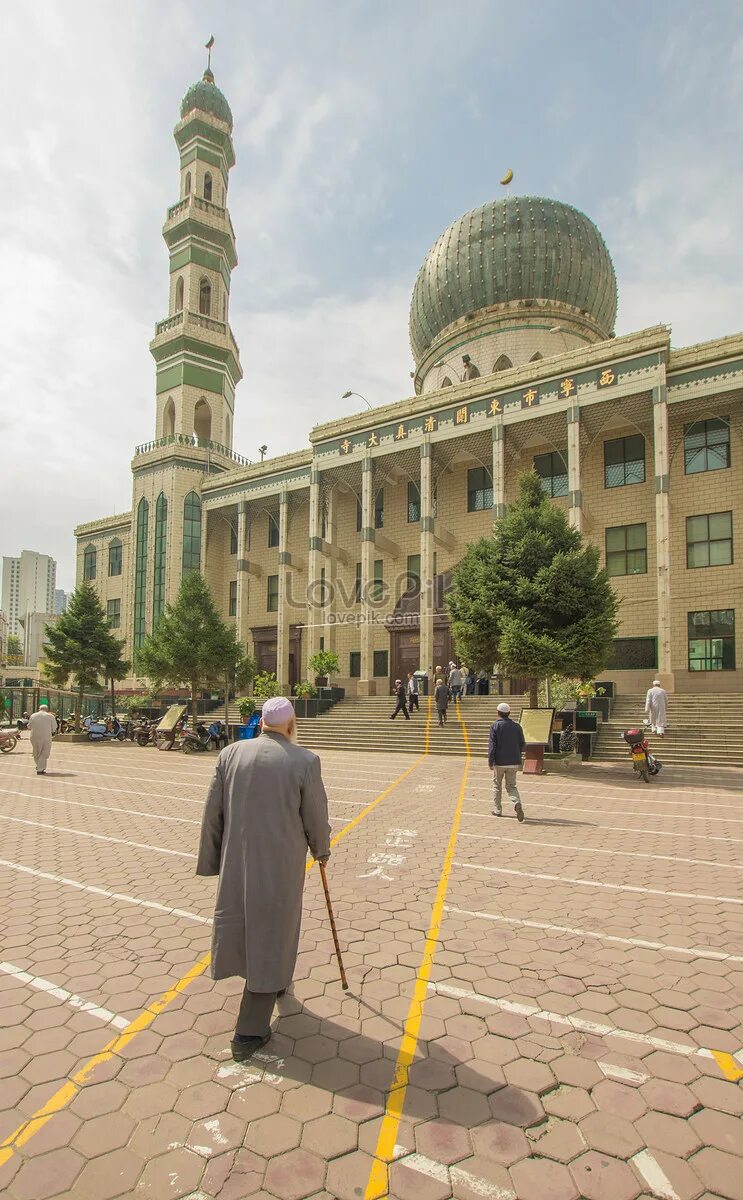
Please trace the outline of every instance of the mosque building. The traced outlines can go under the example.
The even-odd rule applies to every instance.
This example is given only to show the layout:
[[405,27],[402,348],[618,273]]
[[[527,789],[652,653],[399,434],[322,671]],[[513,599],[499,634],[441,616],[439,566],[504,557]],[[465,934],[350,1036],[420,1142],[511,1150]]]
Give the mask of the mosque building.
[[455,653],[443,599],[451,573],[471,541],[489,535],[516,493],[518,477],[533,466],[551,499],[599,550],[621,603],[619,633],[605,677],[621,692],[643,691],[654,675],[679,692],[743,692],[743,334],[672,350],[666,325],[615,337],[617,290],[612,261],[600,232],[587,217],[563,201],[516,195],[488,203],[454,221],[426,255],[413,290],[410,314],[414,396],[314,427],[307,448],[255,464],[233,450],[235,395],[243,371],[229,320],[231,279],[238,257],[226,196],[234,158],[231,109],[209,70],[185,94],[174,134],[180,160],[178,200],[168,209],[163,234],[169,256],[169,308],[150,345],[156,368],[155,433],[133,452],[131,511],[77,527],[77,581],[91,580],[131,655],[153,629],[187,571],[201,569],[225,618],[234,621],[240,642],[287,687],[311,675],[307,660],[321,648],[338,653],[340,685],[353,695],[388,694],[391,680],[421,666],[429,671]]

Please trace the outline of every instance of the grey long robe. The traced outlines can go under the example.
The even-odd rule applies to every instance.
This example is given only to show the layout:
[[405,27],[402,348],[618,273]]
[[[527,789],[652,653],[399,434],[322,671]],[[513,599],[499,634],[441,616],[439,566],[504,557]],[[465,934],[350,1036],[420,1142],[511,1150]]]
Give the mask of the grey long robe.
[[664,733],[666,725],[666,707],[667,693],[661,686],[652,686],[648,691],[646,696],[645,711],[649,719],[651,727],[655,733]]
[[37,772],[45,771],[52,748],[52,737],[57,731],[57,720],[48,710],[42,709],[32,714],[28,723],[31,746]]
[[277,734],[263,732],[257,739],[237,742],[221,752],[206,801],[196,873],[204,876],[219,875],[212,943],[212,975],[216,979],[237,975],[245,978],[250,991],[275,992],[287,987],[292,979],[299,940],[307,849],[317,858],[330,854],[330,827],[319,756]]

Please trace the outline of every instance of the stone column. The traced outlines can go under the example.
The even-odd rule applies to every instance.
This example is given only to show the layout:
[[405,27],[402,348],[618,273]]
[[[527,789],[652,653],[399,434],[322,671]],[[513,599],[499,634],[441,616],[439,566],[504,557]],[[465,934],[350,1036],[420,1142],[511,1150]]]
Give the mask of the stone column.
[[420,635],[419,666],[427,671],[431,681],[435,665],[433,661],[434,645],[434,578],[433,574],[434,550],[434,519],[432,509],[433,490],[432,483],[433,447],[429,440],[420,446],[420,553],[421,575],[419,630]]
[[[320,471],[313,466],[311,470],[309,496],[309,552],[307,586],[307,621],[303,649],[305,661],[308,665],[310,657],[317,653],[319,647],[320,625],[323,610],[320,601],[320,590],[321,568],[323,562],[320,511]],[[307,678],[311,678],[311,671],[307,665]]]
[[358,694],[367,696],[376,694],[372,668],[372,626],[373,610],[370,597],[372,589],[375,542],[374,513],[374,478],[373,461],[370,455],[365,455],[362,465],[362,488],[361,609],[360,649],[361,661]]
[[653,443],[654,467],[657,597],[658,673],[664,687],[673,687],[671,651],[671,610],[669,460],[667,387],[664,383],[653,388],[653,413],[654,435]]
[[288,515],[289,501],[287,492],[281,492],[280,497],[278,575],[277,649],[277,664],[276,675],[283,692],[289,693],[289,613],[288,596],[291,574],[291,559],[288,549]]
[[244,651],[247,642],[248,628],[249,581],[247,551],[248,503],[241,500],[238,504],[237,533],[237,591],[236,614],[236,631],[237,639]]
[[492,426],[492,467],[493,501],[492,515],[494,524],[505,516],[506,509],[505,496],[505,429],[501,418]]
[[578,531],[582,531],[583,521],[580,463],[580,409],[576,403],[567,412],[568,484],[569,511],[568,516],[570,525]]

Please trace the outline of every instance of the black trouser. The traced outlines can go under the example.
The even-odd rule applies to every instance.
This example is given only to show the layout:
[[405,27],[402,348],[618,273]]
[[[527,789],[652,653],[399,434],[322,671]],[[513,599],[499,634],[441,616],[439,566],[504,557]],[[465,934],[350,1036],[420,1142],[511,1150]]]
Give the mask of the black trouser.
[[404,698],[403,700],[398,700],[395,709],[391,715],[390,719],[394,719],[398,712],[402,712],[406,720],[409,720],[409,716]]
[[414,710],[420,711],[419,696],[417,692],[410,692],[409,695],[409,707],[411,712]]
[[243,1036],[265,1037],[270,1031],[270,1022],[276,1000],[277,992],[266,993],[249,991],[246,983],[238,1014],[235,1032]]
[[437,709],[438,713],[439,723],[441,725],[445,724],[447,720],[447,709]]

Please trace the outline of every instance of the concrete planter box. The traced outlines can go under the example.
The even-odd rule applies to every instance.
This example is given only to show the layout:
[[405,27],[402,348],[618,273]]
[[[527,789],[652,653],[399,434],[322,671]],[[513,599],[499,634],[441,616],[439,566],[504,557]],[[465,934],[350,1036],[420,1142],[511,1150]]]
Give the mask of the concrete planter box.
[[582,758],[577,752],[563,753],[555,753],[545,752],[544,757],[544,763],[545,773],[566,773],[582,766]]
[[[54,742],[69,743],[84,743],[92,745],[94,744],[89,740],[87,732],[76,733],[71,733],[57,734],[54,739]],[[112,743],[115,739],[103,739]]]
[[611,699],[607,696],[598,697],[594,696],[589,702],[590,711],[600,712],[603,720],[608,720],[610,715]]

